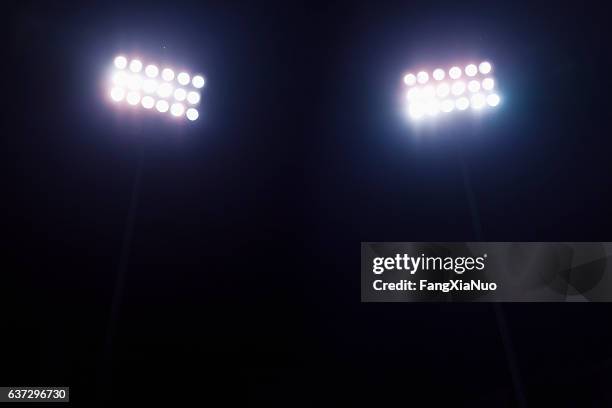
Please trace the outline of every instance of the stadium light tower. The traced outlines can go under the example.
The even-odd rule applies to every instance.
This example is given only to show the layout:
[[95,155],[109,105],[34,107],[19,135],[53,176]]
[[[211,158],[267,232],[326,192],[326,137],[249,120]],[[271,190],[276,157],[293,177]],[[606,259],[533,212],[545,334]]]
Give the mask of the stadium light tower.
[[490,62],[484,60],[478,64],[470,63],[464,66],[453,66],[448,70],[437,68],[430,72],[422,70],[407,73],[404,77],[404,83],[407,87],[406,98],[406,107],[409,118],[415,121],[430,118],[442,114],[465,111],[469,108],[474,111],[497,107],[501,101],[493,75],[493,68]]
[[119,54],[114,59],[108,86],[108,96],[114,103],[128,105],[125,107],[134,109],[139,107],[143,109],[169,115],[175,118],[193,121],[197,120],[199,116],[198,108],[201,98],[201,90],[205,84],[205,78],[199,74],[192,76],[187,72],[181,71],[177,73],[171,68],[167,67],[161,68],[154,64],[144,64],[139,58],[129,59],[125,56]]

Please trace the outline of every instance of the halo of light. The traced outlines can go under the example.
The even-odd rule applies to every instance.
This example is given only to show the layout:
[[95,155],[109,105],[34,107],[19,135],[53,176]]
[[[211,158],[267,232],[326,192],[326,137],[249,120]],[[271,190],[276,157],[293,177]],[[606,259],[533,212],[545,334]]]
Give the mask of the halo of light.
[[432,73],[434,79],[439,81],[444,79],[445,77],[445,71],[442,69],[438,68],[433,71],[433,75]]
[[493,89],[494,87],[494,80],[491,78],[485,78],[482,82],[482,88],[489,91]]
[[472,108],[477,110],[481,109],[485,106],[486,100],[484,95],[479,93],[472,95],[471,102],[471,104]]
[[204,87],[205,83],[205,81],[204,77],[200,75],[197,75],[192,78],[192,85],[196,88],[200,89],[200,88]]
[[142,69],[142,63],[140,60],[136,59],[135,59],[131,61],[129,67],[130,71],[137,73],[141,71]]
[[485,75],[491,72],[492,68],[491,64],[487,61],[484,61],[479,64],[479,71],[483,74]]
[[492,94],[490,94],[486,97],[486,101],[489,106],[493,107],[497,106],[500,102],[500,96],[494,93]]
[[127,93],[126,100],[128,104],[133,105],[137,105],[140,101],[140,97],[141,99],[139,92],[135,91],[131,91]]
[[462,73],[460,68],[456,66],[450,68],[449,73],[450,78],[452,79],[456,79],[460,78]]
[[168,111],[169,107],[169,103],[165,100],[158,100],[155,106],[156,106],[156,108],[159,112],[164,113]]
[[473,93],[478,92],[480,89],[480,82],[476,80],[471,80],[468,84],[468,90]]
[[145,93],[154,93],[156,90],[158,85],[156,81],[152,79],[148,79],[143,82],[142,88]]
[[469,106],[469,100],[465,97],[461,97],[457,99],[455,103],[457,109],[462,111],[467,109]]
[[185,110],[183,105],[180,103],[173,103],[170,109],[172,115],[177,117],[182,116]]
[[455,104],[453,100],[449,99],[445,99],[447,100],[442,101],[440,105],[441,112],[442,111],[446,113],[450,112],[455,108]]
[[425,113],[425,109],[423,105],[423,104],[416,102],[418,103],[412,103],[409,105],[408,112],[411,118],[416,119],[418,119],[422,117]]
[[186,72],[182,72],[177,75],[177,82],[178,80],[179,84],[184,85],[184,86],[189,84],[190,80],[189,74],[185,73]]
[[467,76],[471,77],[475,76],[478,72],[478,70],[477,66],[473,64],[470,64],[465,67],[465,72]]
[[125,96],[125,91],[123,88],[117,87],[115,87],[111,89],[110,95],[113,100],[117,102],[122,101]]
[[131,90],[137,91],[141,89],[142,85],[142,79],[139,75],[135,74],[130,76],[127,80],[127,87]]
[[425,84],[429,79],[429,75],[424,71],[419,71],[417,75],[417,81],[421,84]]
[[200,100],[200,95],[198,92],[194,91],[190,91],[187,95],[187,100],[189,103],[193,105],[197,104]]
[[148,77],[153,78],[157,77],[159,73],[159,70],[157,66],[150,64],[152,65],[147,65],[145,69],[145,73]]
[[125,69],[127,66],[127,59],[123,56],[120,55],[120,56],[115,57],[114,62],[114,66],[118,69]]
[[172,85],[168,83],[163,83],[159,85],[157,89],[157,93],[161,98],[165,98],[169,97],[172,93],[173,89]]
[[191,121],[195,121],[199,116],[199,114],[197,110],[193,108],[189,108],[186,112],[186,117]]
[[452,94],[457,96],[463,94],[465,91],[466,87],[465,82],[461,81],[457,81],[452,85],[451,90]]
[[186,97],[186,91],[182,88],[176,88],[174,92],[174,98],[178,101],[184,101]]
[[447,96],[450,92],[450,87],[448,83],[444,82],[445,83],[440,83],[437,87],[436,92],[439,97],[443,98]]
[[169,68],[165,68],[164,70],[163,68],[161,75],[163,80],[167,81],[171,81],[174,79],[175,75],[173,70]]
[[417,87],[416,87],[408,90],[407,95],[407,99],[410,101],[414,101],[419,98],[420,98],[421,92],[421,90]]
[[145,109],[151,109],[155,105],[155,101],[154,98],[148,95],[146,96],[144,96],[141,101],[142,105]]

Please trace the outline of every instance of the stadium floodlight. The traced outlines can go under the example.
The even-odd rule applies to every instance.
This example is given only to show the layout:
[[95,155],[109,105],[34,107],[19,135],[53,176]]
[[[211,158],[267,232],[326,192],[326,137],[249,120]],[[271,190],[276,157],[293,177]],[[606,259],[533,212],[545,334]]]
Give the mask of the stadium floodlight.
[[108,94],[112,103],[120,105],[127,105],[128,110],[140,107],[146,110],[165,114],[177,118],[185,118],[190,121],[196,121],[200,115],[197,108],[201,100],[201,90],[205,84],[204,76],[198,74],[193,76],[189,73],[182,71],[176,74],[174,70],[168,67],[163,67],[150,63],[145,64],[142,60],[135,58],[131,59],[122,55],[114,57],[110,77]]
[[477,64],[471,62],[462,67],[452,66],[447,72],[438,67],[430,73],[425,70],[404,74],[403,81],[407,89],[406,96],[408,116],[413,120],[418,120],[428,116],[432,117],[442,113],[449,113],[457,111],[465,111],[469,108],[474,111],[497,107],[502,101],[496,89],[496,84],[492,74],[493,68],[490,62],[484,61]]

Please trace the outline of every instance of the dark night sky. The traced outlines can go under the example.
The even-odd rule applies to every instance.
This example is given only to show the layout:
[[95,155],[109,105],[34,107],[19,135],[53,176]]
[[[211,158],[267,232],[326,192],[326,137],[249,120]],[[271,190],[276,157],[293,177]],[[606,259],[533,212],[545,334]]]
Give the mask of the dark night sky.
[[[603,304],[503,305],[515,356],[506,356],[491,304],[360,304],[359,249],[360,241],[477,241],[459,162],[467,163],[484,241],[611,241],[610,160],[610,28],[605,9],[583,3],[533,2],[244,2],[219,1],[194,3],[74,2],[17,2],[5,22],[9,29],[2,145],[4,234],[1,297],[4,312],[2,346],[9,354],[0,365],[0,383],[8,385],[71,385],[75,407],[101,400],[135,399],[128,387],[147,384],[160,393],[155,398],[172,399],[160,385],[193,385],[206,396],[247,401],[290,398],[316,406],[327,403],[412,401],[420,397],[472,406],[514,406],[517,402],[507,358],[519,365],[521,391],[532,405],[552,403],[571,406],[588,401],[610,404],[611,352],[610,306]],[[182,126],[161,119],[123,116],[103,101],[100,85],[103,70],[118,52],[165,58],[203,71],[207,78],[200,121]],[[397,96],[403,73],[418,64],[442,65],[466,56],[492,59],[504,98],[502,108],[478,121],[468,116],[415,131],[398,112]],[[105,346],[111,305],[135,174],[142,157],[142,173],[123,296],[111,348]],[[112,384],[112,394],[99,391]]]

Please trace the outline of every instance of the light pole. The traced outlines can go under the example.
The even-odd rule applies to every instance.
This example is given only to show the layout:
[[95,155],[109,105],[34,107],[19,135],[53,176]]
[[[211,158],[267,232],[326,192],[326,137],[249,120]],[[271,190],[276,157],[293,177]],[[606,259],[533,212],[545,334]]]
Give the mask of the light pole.
[[[126,110],[142,115],[141,120],[155,120],[148,115],[158,116],[176,122],[196,122],[200,116],[198,109],[202,98],[201,93],[206,81],[201,74],[192,75],[186,70],[181,69],[176,72],[173,68],[152,63],[145,63],[139,58],[129,58],[123,55],[117,55],[112,62],[106,84],[106,98],[117,109]],[[134,179],[117,272],[111,301],[109,318],[105,342],[99,393],[102,400],[109,391],[112,384],[112,345],[120,312],[134,231],[136,214],[144,164],[144,146],[141,145],[136,172]]]

